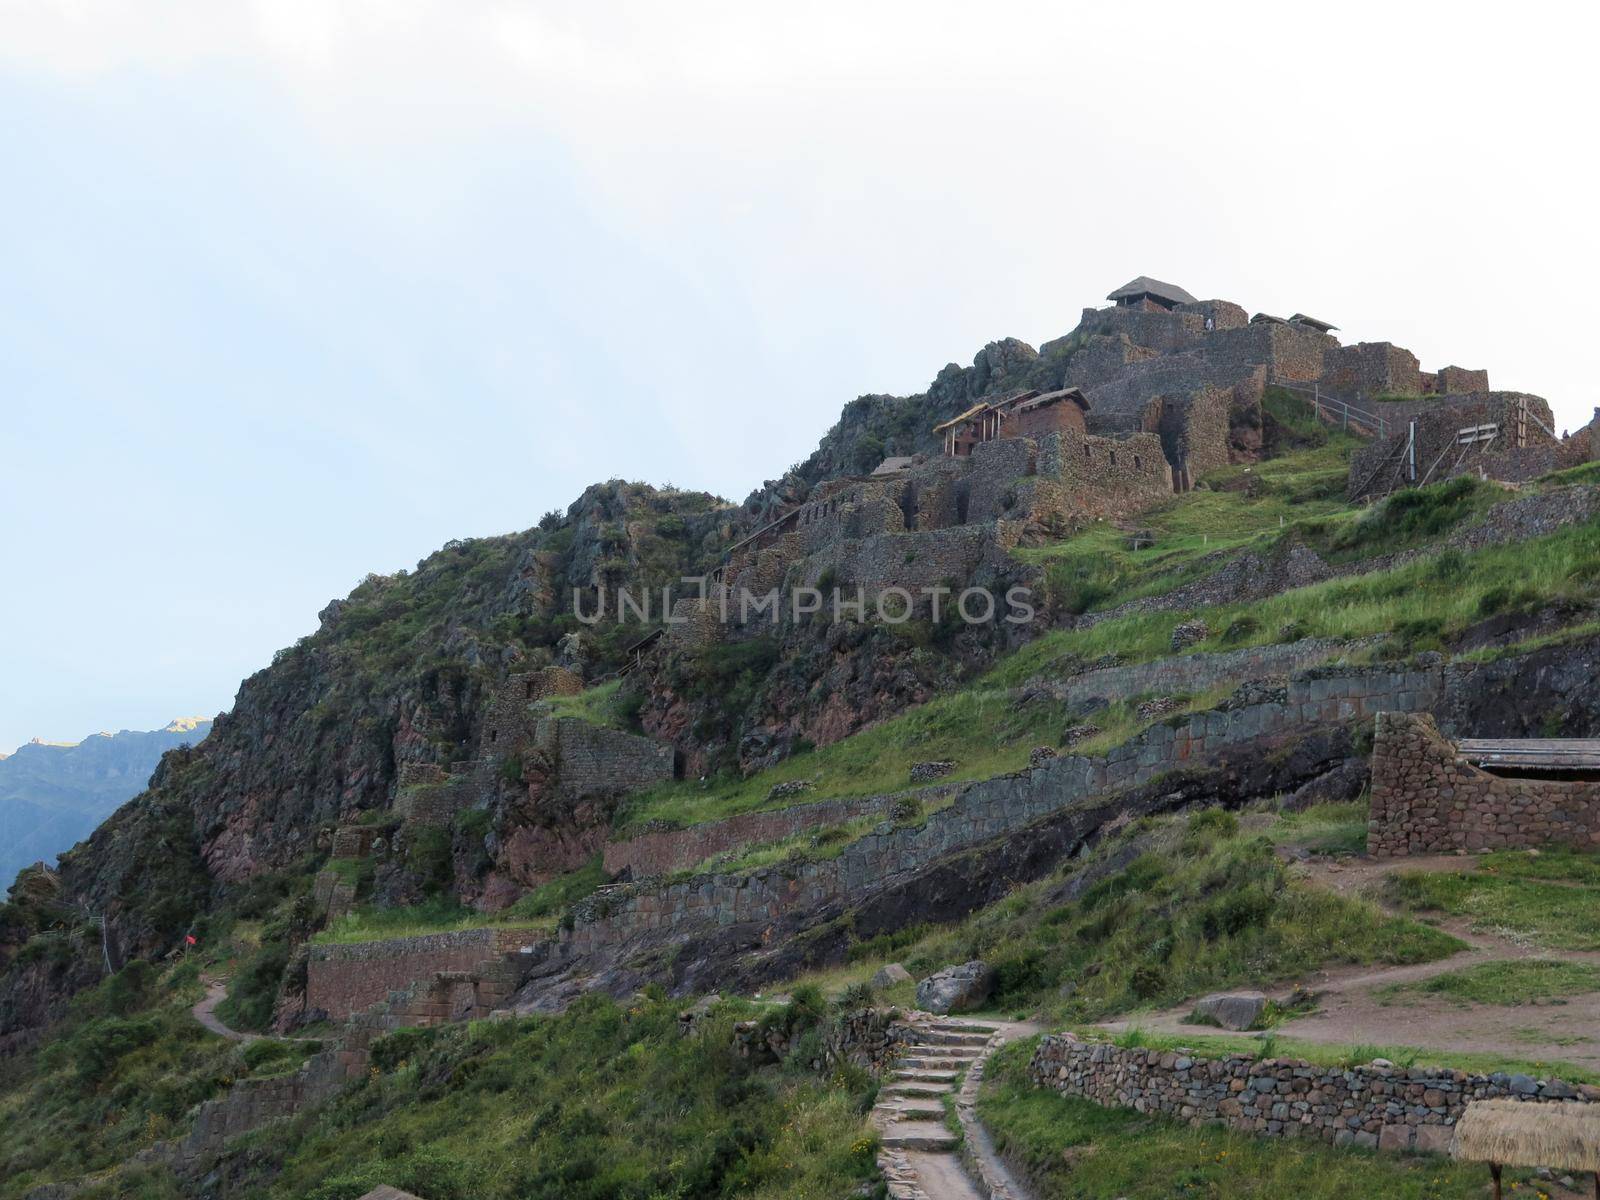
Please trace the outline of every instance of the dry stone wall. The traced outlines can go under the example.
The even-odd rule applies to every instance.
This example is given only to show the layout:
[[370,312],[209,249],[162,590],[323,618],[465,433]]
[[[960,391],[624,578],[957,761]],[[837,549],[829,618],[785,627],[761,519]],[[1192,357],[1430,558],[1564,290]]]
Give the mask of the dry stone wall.
[[681,829],[653,831],[605,846],[603,864],[607,874],[615,876],[626,872],[636,878],[674,874],[689,869],[716,855],[751,845],[780,841],[806,831],[873,815],[887,819],[901,804],[924,805],[949,795],[955,789],[945,786],[866,797],[837,799],[742,814]]
[[[489,927],[412,937],[336,945],[311,945],[308,950],[305,1009],[337,1020],[349,1017],[402,992],[424,985],[420,1001],[428,1010],[415,1012],[413,1024],[444,1018],[470,994],[478,995],[485,1014],[513,990],[515,970],[503,971],[508,957],[521,958],[545,939],[538,931]],[[450,986],[436,994],[425,991],[442,974]],[[482,986],[477,994],[460,986],[474,982]]]
[[1229,748],[1314,727],[1367,721],[1383,710],[1416,711],[1433,708],[1444,698],[1445,670],[1437,659],[1409,668],[1323,668],[1292,676],[1279,699],[1215,709],[1153,726],[1102,758],[1062,755],[1027,771],[960,786],[952,805],[929,815],[921,824],[876,831],[848,845],[832,860],[786,864],[745,874],[705,874],[661,885],[623,886],[599,894],[568,936],[568,950],[588,954],[640,934],[674,933],[745,922],[773,922],[789,912],[872,891],[902,873],[913,872],[945,856],[1021,828],[1046,815],[1112,793],[1145,784],[1169,772],[1204,765]]
[[1600,845],[1600,782],[1500,777],[1468,763],[1441,734],[1428,713],[1385,713],[1377,717],[1372,766],[1372,786],[1368,839],[1369,853],[1383,857],[1462,850],[1473,851],[1506,848],[1534,848],[1557,843],[1587,847]]
[[1180,1050],[1161,1050],[1079,1042],[1068,1035],[1048,1035],[1041,1040],[1028,1068],[1034,1085],[1108,1107],[1124,1107],[1196,1123],[1219,1122],[1243,1132],[1272,1136],[1314,1138],[1331,1144],[1397,1151],[1446,1152],[1454,1125],[1471,1101],[1509,1097],[1533,1103],[1556,1101],[1600,1102],[1600,1088],[1517,1074],[1476,1074],[1441,1068],[1400,1068],[1372,1065],[1347,1068],[1316,1066],[1299,1059],[1250,1057],[1203,1058]]

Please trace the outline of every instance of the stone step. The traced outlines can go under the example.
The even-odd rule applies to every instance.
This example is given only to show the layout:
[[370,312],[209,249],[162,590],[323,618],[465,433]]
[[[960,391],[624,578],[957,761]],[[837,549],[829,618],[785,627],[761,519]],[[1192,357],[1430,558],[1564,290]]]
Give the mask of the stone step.
[[891,1125],[881,1136],[881,1144],[890,1149],[933,1151],[953,1151],[960,1144],[957,1136],[939,1122],[925,1121],[910,1121]]
[[980,1054],[964,1055],[942,1055],[932,1056],[919,1054],[905,1056],[894,1060],[893,1069],[914,1069],[957,1070],[978,1061]]
[[879,1102],[875,1109],[891,1121],[942,1121],[946,1115],[943,1107],[932,1099],[908,1099],[903,1104]]
[[921,1098],[932,1098],[950,1094],[954,1088],[949,1084],[932,1084],[911,1082],[909,1083],[891,1083],[883,1087],[881,1094],[886,1097]]
[[891,1080],[898,1083],[903,1082],[955,1083],[958,1072],[951,1070],[941,1070],[918,1068],[896,1069],[891,1073]]
[[986,1045],[991,1035],[983,1032],[940,1030],[933,1030],[923,1033],[924,1040],[919,1044],[933,1046],[967,1046],[980,1048]]
[[986,1037],[996,1032],[998,1027],[979,1023],[956,1021],[939,1021],[928,1024],[925,1028],[933,1032],[956,1033],[972,1033],[981,1034]]

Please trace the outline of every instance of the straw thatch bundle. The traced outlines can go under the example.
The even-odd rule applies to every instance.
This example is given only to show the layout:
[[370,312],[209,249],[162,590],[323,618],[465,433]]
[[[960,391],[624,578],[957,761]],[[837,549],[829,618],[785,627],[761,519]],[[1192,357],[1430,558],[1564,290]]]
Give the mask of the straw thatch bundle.
[[1480,1101],[1469,1104],[1457,1124],[1450,1151],[1455,1158],[1501,1165],[1544,1166],[1559,1170],[1600,1172],[1600,1105],[1574,1102],[1535,1103],[1501,1099]]

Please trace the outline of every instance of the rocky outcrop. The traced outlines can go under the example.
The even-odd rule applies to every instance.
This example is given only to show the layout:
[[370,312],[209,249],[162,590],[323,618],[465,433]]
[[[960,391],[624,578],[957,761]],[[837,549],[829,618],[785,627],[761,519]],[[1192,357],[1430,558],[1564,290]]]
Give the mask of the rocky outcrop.
[[939,1015],[980,1009],[991,996],[994,984],[994,972],[984,961],[976,960],[941,969],[917,984],[916,1001],[919,1008]]

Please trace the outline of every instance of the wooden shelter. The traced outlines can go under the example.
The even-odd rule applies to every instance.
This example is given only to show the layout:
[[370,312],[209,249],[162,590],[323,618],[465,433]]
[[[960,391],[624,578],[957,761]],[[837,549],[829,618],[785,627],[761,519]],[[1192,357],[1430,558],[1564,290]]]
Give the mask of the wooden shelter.
[[1554,1170],[1591,1172],[1594,1176],[1595,1196],[1600,1200],[1600,1106],[1582,1102],[1539,1103],[1498,1098],[1470,1103],[1459,1120],[1449,1151],[1455,1159],[1488,1163],[1497,1200],[1502,1198],[1501,1174],[1504,1166],[1548,1167]]
[[1141,275],[1111,293],[1106,298],[1120,307],[1170,310],[1181,304],[1191,304],[1198,303],[1195,297],[1179,286]]

